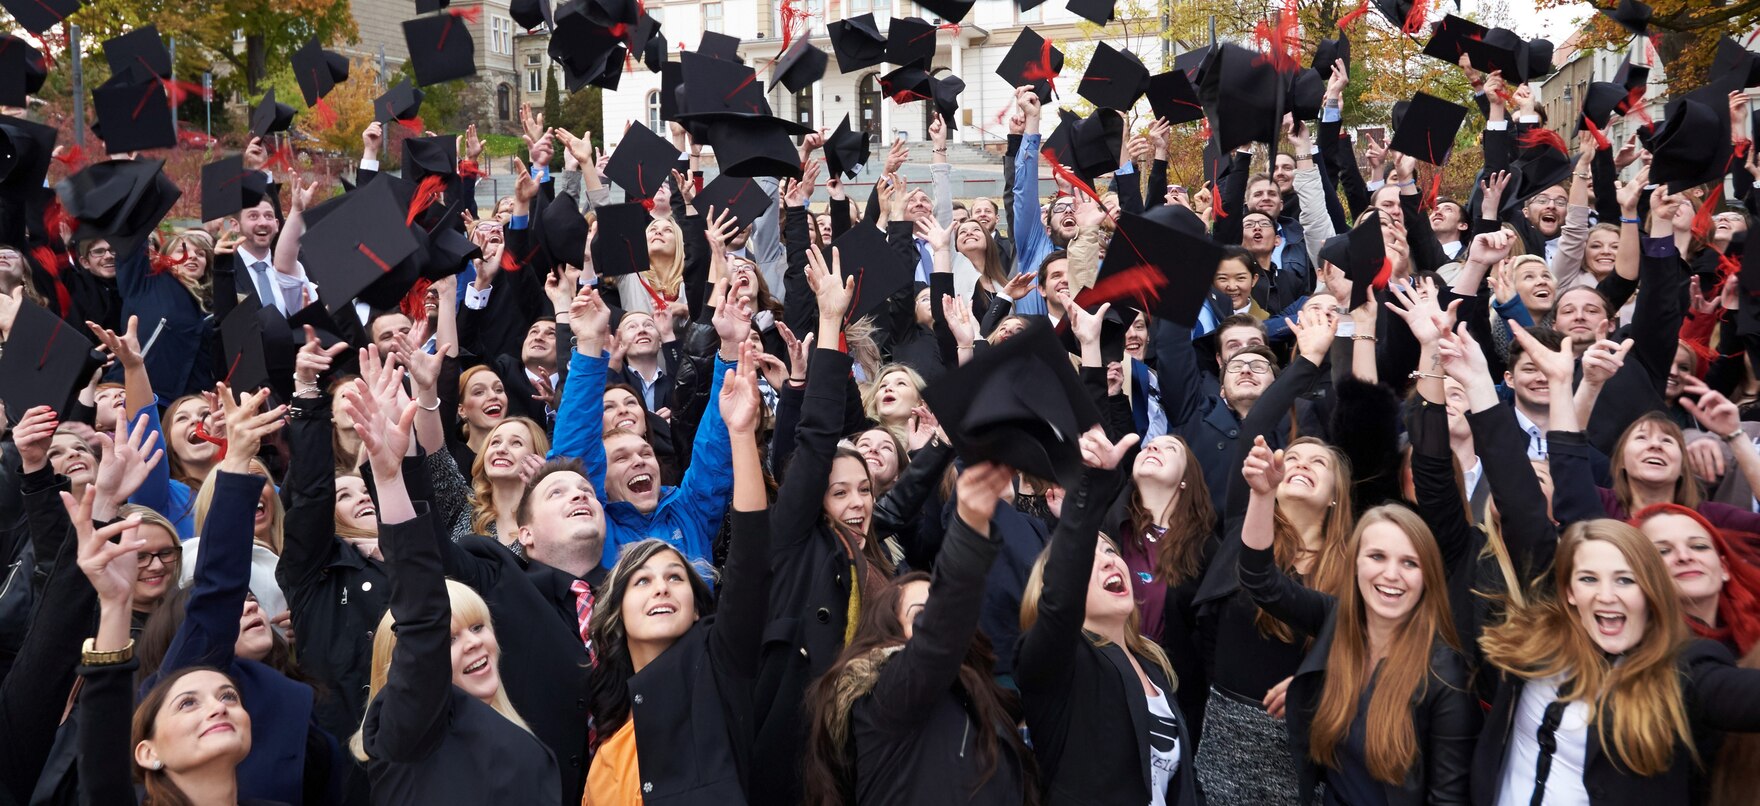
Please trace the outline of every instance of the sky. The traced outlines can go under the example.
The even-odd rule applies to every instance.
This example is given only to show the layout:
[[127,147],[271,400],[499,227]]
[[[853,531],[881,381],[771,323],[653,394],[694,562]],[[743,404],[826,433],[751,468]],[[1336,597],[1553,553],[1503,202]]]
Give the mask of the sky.
[[[1533,0],[1460,0],[1463,10],[1468,13],[1480,12],[1486,21],[1500,23],[1527,38],[1543,37],[1559,45],[1594,11],[1588,3],[1579,3],[1539,10]],[[1441,7],[1449,10],[1451,3],[1441,0]]]

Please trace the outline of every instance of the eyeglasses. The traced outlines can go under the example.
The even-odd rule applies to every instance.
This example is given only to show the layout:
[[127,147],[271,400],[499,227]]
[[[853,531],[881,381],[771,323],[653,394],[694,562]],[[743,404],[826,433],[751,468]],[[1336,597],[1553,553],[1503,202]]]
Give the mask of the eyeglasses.
[[1073,211],[1074,206],[1073,202],[1059,202],[1051,205],[1050,210],[1055,213],[1061,213]]
[[1564,207],[1568,205],[1568,198],[1561,196],[1541,196],[1532,197],[1531,203],[1536,206],[1547,206]]
[[1243,230],[1268,230],[1273,229],[1273,225],[1267,221],[1256,220],[1249,222],[1243,222],[1242,226]]
[[154,552],[137,552],[137,568],[148,568],[156,558],[163,565],[168,566],[181,560],[181,549],[173,547]]
[[114,250],[109,247],[97,247],[92,249],[88,252],[88,256],[97,257],[109,256],[115,254]]
[[1231,374],[1250,373],[1256,375],[1263,375],[1269,373],[1271,366],[1268,360],[1261,359],[1246,361],[1230,361],[1226,366],[1226,371]]

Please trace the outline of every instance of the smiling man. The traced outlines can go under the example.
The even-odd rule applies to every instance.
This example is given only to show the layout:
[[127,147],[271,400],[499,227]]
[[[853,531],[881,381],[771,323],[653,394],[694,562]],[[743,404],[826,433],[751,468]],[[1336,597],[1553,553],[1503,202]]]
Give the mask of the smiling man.
[[[1550,421],[1550,387],[1546,377],[1532,357],[1523,350],[1519,341],[1512,341],[1509,349],[1508,368],[1504,376],[1505,385],[1514,393],[1514,410],[1517,424],[1529,437],[1528,456],[1530,460],[1547,459],[1548,451],[1545,435]],[[1562,345],[1564,337],[1555,330],[1541,327],[1530,327],[1527,332],[1548,349],[1556,350]]]

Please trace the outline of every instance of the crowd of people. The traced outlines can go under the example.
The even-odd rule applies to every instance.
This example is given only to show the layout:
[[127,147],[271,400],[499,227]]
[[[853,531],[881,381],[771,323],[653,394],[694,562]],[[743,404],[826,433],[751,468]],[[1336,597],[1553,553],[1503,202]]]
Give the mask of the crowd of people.
[[[1168,184],[1169,120],[1119,138],[1112,168],[1095,176],[1055,163],[1032,84],[1015,92],[1001,199],[953,197],[943,120],[929,128],[932,183],[915,187],[898,173],[913,149],[900,141],[867,167],[874,194],[862,205],[825,131],[798,137],[798,177],[752,177],[756,205],[703,184],[704,152],[690,126],[673,123],[664,181],[647,201],[611,202],[618,158],[522,109],[527,153],[513,194],[480,211],[472,199],[478,137],[410,137],[401,178],[378,172],[387,124],[368,125],[356,183],[333,200],[254,137],[237,164],[260,188],[203,226],[39,229],[48,188],[0,184],[0,317],[6,433],[0,471],[0,804],[739,804],[1596,804],[1747,804],[1759,790],[1760,627],[1760,379],[1750,358],[1759,257],[1742,253],[1760,195],[1745,86],[1714,83],[1711,140],[1550,136],[1530,86],[1464,65],[1478,89],[1481,176],[1454,198],[1420,182],[1419,158],[1339,133],[1349,66],[1337,61],[1312,119],[1287,118],[1277,144],[1225,152],[1201,189]],[[61,350],[87,332],[105,360],[64,363]],[[1117,290],[1146,266],[1158,276],[1158,296]],[[390,235],[414,225],[425,241],[390,258]]]

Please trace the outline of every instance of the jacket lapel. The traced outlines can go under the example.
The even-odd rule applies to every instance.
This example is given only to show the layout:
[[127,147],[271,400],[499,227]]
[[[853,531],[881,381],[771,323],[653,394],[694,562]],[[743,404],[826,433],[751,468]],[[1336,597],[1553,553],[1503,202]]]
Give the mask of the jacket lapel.
[[[1137,741],[1139,761],[1139,767],[1142,771],[1145,788],[1152,786],[1149,759],[1150,752],[1147,698],[1142,685],[1123,648],[1117,645],[1107,645],[1098,649],[1112,663],[1126,694],[1134,735]],[[1145,671],[1171,701],[1171,695],[1164,680],[1157,680],[1149,667],[1145,665]]]

